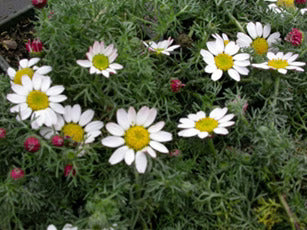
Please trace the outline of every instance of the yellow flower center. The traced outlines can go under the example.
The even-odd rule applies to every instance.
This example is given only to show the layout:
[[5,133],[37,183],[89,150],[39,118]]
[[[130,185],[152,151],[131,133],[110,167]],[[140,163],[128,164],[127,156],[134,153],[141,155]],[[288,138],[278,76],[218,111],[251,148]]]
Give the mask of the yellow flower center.
[[284,68],[288,66],[288,64],[287,60],[279,59],[273,59],[268,61],[268,66],[270,66],[277,69]]
[[70,123],[63,126],[62,131],[64,134],[64,136],[69,136],[73,141],[78,142],[82,142],[84,138],[84,132],[83,128],[79,125],[74,123]]
[[232,56],[229,55],[224,53],[220,53],[222,54],[218,54],[215,58],[214,56],[215,63],[218,69],[220,69],[224,71],[225,71],[233,67],[233,63],[234,64]]
[[29,76],[32,80],[32,78],[34,74],[34,73],[33,69],[29,68],[23,68],[25,69],[21,69],[16,72],[14,79],[14,83],[17,84],[21,85],[22,84],[21,79],[22,81],[22,76],[26,75]]
[[224,40],[224,46],[225,46],[231,41],[228,40]]
[[267,53],[268,49],[268,41],[267,43],[266,39],[258,37],[258,38],[255,39],[252,43],[252,45],[251,45],[254,50],[256,54],[261,55]]
[[49,104],[48,96],[45,93],[38,90],[34,90],[30,92],[27,97],[27,103],[30,108],[35,111],[38,110],[40,110],[48,108]]
[[160,48],[155,48],[157,49],[153,49],[155,50],[157,54],[161,54],[163,50],[164,51],[166,49]]
[[294,4],[294,0],[277,0],[277,5],[283,7],[294,7],[295,5]]
[[100,70],[104,70],[108,68],[109,66],[109,61],[108,57],[102,54],[98,54],[93,57],[92,62],[94,66],[95,67]]
[[218,125],[218,121],[214,120],[216,119],[210,118],[203,118],[199,120],[195,123],[195,128],[203,132],[207,132],[209,133],[213,132],[213,131]]
[[125,134],[124,138],[127,146],[137,151],[142,149],[148,145],[150,140],[149,136],[149,132],[142,126],[133,126],[126,131]]

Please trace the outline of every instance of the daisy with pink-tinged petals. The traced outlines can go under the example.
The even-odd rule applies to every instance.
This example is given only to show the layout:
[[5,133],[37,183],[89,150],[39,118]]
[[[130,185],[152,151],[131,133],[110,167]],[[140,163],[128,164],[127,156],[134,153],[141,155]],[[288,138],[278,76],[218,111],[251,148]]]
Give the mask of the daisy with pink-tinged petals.
[[178,121],[181,123],[177,127],[183,129],[178,134],[179,136],[186,137],[198,136],[201,139],[212,136],[214,133],[224,135],[228,134],[228,130],[225,128],[234,125],[235,121],[230,120],[234,118],[234,114],[230,114],[226,115],[228,109],[226,107],[222,109],[221,108],[217,108],[212,111],[207,118],[205,111],[200,111],[195,114],[189,114],[187,118],[182,118]]
[[89,72],[91,73],[89,74],[101,74],[105,76],[107,78],[109,78],[110,74],[115,74],[118,72],[115,70],[119,70],[123,68],[123,66],[119,64],[115,63],[113,63],[117,57],[118,56],[117,51],[117,50],[112,43],[108,46],[106,48],[104,42],[101,42],[95,41],[93,45],[89,47],[89,51],[86,54],[86,55],[88,59],[86,60],[77,60],[77,64],[85,68],[90,68]]
[[250,65],[250,60],[249,62],[250,55],[246,53],[238,53],[241,48],[232,41],[225,46],[224,41],[220,39],[216,39],[215,43],[211,41],[206,43],[209,51],[201,49],[200,54],[202,55],[203,59],[207,64],[205,68],[205,72],[210,73],[212,81],[216,81],[220,79],[226,70],[228,74],[233,80],[240,81],[240,75],[248,75],[249,71],[247,67]]
[[143,42],[146,47],[148,47],[149,51],[155,52],[157,54],[164,54],[169,56],[171,52],[180,47],[180,45],[175,45],[171,46],[174,40],[169,37],[168,40],[164,40],[157,43],[151,41],[147,44],[146,42]]
[[133,107],[129,108],[128,113],[123,109],[119,109],[116,115],[117,119],[117,123],[111,122],[106,124],[106,128],[111,135],[102,139],[102,145],[112,148],[117,148],[109,159],[110,164],[114,165],[124,160],[128,166],[130,165],[135,161],[136,170],[140,173],[145,173],[147,166],[147,160],[146,155],[150,155],[151,157],[156,158],[156,151],[164,153],[169,153],[169,150],[162,144],[159,142],[167,142],[172,140],[172,133],[161,131],[165,124],[163,120],[153,125],[152,124],[156,117],[158,111],[154,108],[148,108],[147,106],[143,106],[137,113]]
[[271,53],[273,52],[268,52],[267,57],[269,60],[266,62],[258,64],[252,64],[253,67],[265,69],[272,69],[276,70],[280,73],[285,74],[287,73],[287,70],[294,70],[302,72],[304,72],[304,69],[300,66],[305,66],[306,62],[297,62],[296,59],[297,59],[299,55],[298,54],[294,54],[291,52],[289,52],[285,54],[282,52],[278,52],[277,54]]

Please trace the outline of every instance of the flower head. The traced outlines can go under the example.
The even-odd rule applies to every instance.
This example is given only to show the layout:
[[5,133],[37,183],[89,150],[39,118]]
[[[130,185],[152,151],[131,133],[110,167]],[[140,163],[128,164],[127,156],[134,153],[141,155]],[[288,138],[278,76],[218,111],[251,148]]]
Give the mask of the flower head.
[[33,6],[40,9],[41,8],[45,7],[47,4],[47,0],[32,0],[32,2]]
[[4,128],[0,128],[0,139],[2,139],[6,138],[6,129]]
[[53,68],[49,66],[45,66],[39,67],[35,66],[40,60],[40,58],[33,58],[29,59],[23,59],[19,61],[19,67],[17,71],[10,67],[7,69],[7,73],[11,79],[11,83],[13,84],[17,84],[21,85],[22,83],[22,78],[23,76],[27,76],[31,79],[32,79],[34,75],[44,75],[49,73],[52,69]]
[[205,112],[200,111],[195,114],[189,114],[187,118],[182,118],[178,121],[181,123],[177,127],[183,129],[177,135],[185,137],[197,136],[202,139],[214,135],[212,133],[225,135],[228,134],[228,130],[224,127],[228,127],[234,125],[235,122],[230,120],[234,118],[234,114],[230,114],[226,115],[228,109],[226,108],[220,109],[222,108],[217,108],[210,112],[209,116],[207,117]]
[[117,74],[116,70],[122,69],[123,67],[122,65],[115,63],[113,63],[117,56],[118,56],[117,51],[117,50],[112,43],[108,46],[106,48],[104,42],[101,42],[95,41],[93,45],[94,46],[89,47],[89,51],[86,55],[88,59],[89,60],[77,60],[77,64],[85,68],[90,68],[90,74],[101,74],[105,76],[107,78],[109,78],[110,74]]
[[77,143],[84,143],[86,144],[94,142],[95,138],[101,134],[100,130],[103,126],[103,122],[99,121],[92,121],[94,115],[94,111],[90,109],[87,110],[82,113],[80,105],[78,104],[73,106],[67,105],[65,107],[63,116],[58,115],[57,123],[51,128],[43,127],[40,131],[41,135],[48,139],[57,133],[61,132],[65,138],[70,137],[71,140]]
[[34,39],[31,43],[31,41],[29,38],[28,41],[26,44],[26,48],[27,50],[31,55],[38,56],[40,55],[43,49],[43,44],[40,39]]
[[25,171],[20,168],[15,168],[11,170],[10,175],[12,179],[16,180],[21,179],[23,178],[25,173],[23,172]]
[[64,144],[64,138],[62,136],[56,135],[52,137],[51,142],[53,146],[62,147]]
[[129,108],[128,113],[123,109],[119,109],[116,115],[118,124],[111,122],[106,124],[106,128],[111,135],[102,139],[102,145],[113,148],[117,148],[108,161],[113,165],[125,160],[126,164],[130,165],[135,161],[136,168],[139,173],[143,173],[146,171],[147,163],[146,155],[148,154],[155,159],[157,151],[164,153],[169,153],[168,149],[162,144],[159,142],[167,142],[172,140],[172,133],[161,131],[165,124],[163,120],[153,125],[152,124],[156,117],[158,111],[154,108],[150,108],[143,106],[137,113],[133,107]]
[[[78,227],[75,227],[70,224],[65,224],[63,228],[61,229],[64,230],[78,230]],[[48,230],[57,230],[57,227],[56,229],[55,225],[52,224],[48,226],[47,229]]]
[[253,48],[254,52],[259,55],[265,54],[270,50],[272,49],[272,45],[277,42],[280,41],[280,34],[281,33],[277,32],[270,34],[271,30],[271,27],[269,23],[264,26],[259,22],[254,23],[250,21],[247,25],[247,30],[249,35],[239,32],[237,35],[237,44],[242,48],[250,47]]
[[296,9],[295,5],[299,7],[304,9],[300,9],[300,13],[303,15],[307,12],[307,8],[302,8],[305,7],[306,0],[269,0],[264,0],[270,2],[275,2],[273,3],[268,5],[268,8],[271,10],[275,13],[277,13],[282,15],[287,11],[284,9]]
[[22,85],[14,84],[11,87],[14,92],[13,94],[8,94],[7,99],[15,105],[10,110],[11,113],[18,113],[17,119],[26,120],[31,116],[31,124],[33,129],[37,129],[44,124],[49,127],[50,127],[57,122],[57,113],[64,114],[64,107],[58,102],[63,102],[68,97],[60,94],[64,91],[64,87],[62,85],[50,87],[51,83],[51,79],[48,77],[43,77],[39,75],[34,75],[32,79],[27,76],[23,76],[22,81]]
[[291,43],[292,45],[297,46],[298,46],[302,44],[304,35],[302,31],[296,28],[292,28],[292,29],[287,35],[285,38],[285,40]]
[[73,167],[73,165],[69,164],[68,163],[65,167],[64,172],[64,176],[67,177],[70,175],[75,176],[76,175],[76,171]]
[[164,40],[157,43],[150,41],[147,45],[147,43],[143,41],[144,45],[151,51],[156,53],[157,54],[164,54],[169,56],[171,52],[180,47],[180,45],[175,45],[171,46],[174,40],[169,37],[168,40]]
[[280,73],[285,74],[287,73],[287,70],[294,70],[302,72],[305,70],[299,66],[303,66],[307,63],[303,62],[298,62],[294,61],[298,58],[298,54],[294,54],[291,52],[289,52],[285,54],[283,52],[279,52],[276,54],[269,52],[267,55],[268,61],[263,63],[257,64],[253,64],[251,65],[257,68],[268,69],[272,69],[276,70]]
[[248,75],[249,71],[246,67],[250,65],[250,60],[249,62],[250,55],[246,53],[241,53],[237,54],[240,48],[240,47],[233,42],[234,41],[229,42],[225,47],[224,41],[220,39],[216,39],[216,41],[212,42],[213,41],[207,42],[207,46],[209,51],[202,49],[200,52],[204,60],[207,64],[204,72],[211,73],[211,79],[214,81],[218,81],[226,70],[230,77],[237,81],[240,81],[240,75]]
[[28,137],[24,142],[24,147],[28,152],[32,152],[33,153],[38,151],[39,150],[41,145],[40,146],[40,141],[35,137]]
[[179,92],[181,88],[182,88],[186,85],[185,84],[181,84],[183,83],[178,79],[172,79],[171,82],[170,87],[171,85],[171,91],[177,93],[175,92]]

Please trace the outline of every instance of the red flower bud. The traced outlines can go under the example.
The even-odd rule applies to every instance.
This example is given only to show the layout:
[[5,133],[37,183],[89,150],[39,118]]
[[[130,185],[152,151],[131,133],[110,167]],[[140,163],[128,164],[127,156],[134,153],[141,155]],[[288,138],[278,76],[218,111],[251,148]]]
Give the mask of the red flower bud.
[[27,43],[26,42],[26,47],[27,51],[31,54],[38,55],[40,55],[43,49],[43,43],[39,40],[41,39],[34,39],[32,43],[30,39],[29,39]]
[[41,8],[45,7],[47,3],[47,0],[32,0],[32,2],[33,6],[40,9]]
[[64,172],[64,176],[67,177],[70,175],[70,172],[72,176],[75,176],[76,175],[76,171],[71,164],[67,164],[65,167]]
[[26,139],[24,143],[24,148],[28,151],[33,153],[39,150],[40,148],[40,141],[35,137],[30,137]]
[[174,92],[179,92],[181,88],[182,88],[186,85],[184,83],[183,85],[181,81],[177,79],[173,79],[172,81],[171,79],[171,85],[170,83],[171,89],[171,91]]
[[0,139],[2,139],[6,138],[6,129],[2,128],[0,128]]
[[295,0],[295,3],[298,4],[305,4],[306,2],[306,0]]
[[53,136],[51,140],[52,144],[53,145],[58,147],[62,147],[64,144],[64,138],[60,136],[56,135],[57,136]]
[[302,44],[303,38],[304,37],[303,32],[296,28],[293,28],[287,35],[285,38],[285,40],[289,42],[293,45],[296,46],[300,46],[298,45]]
[[12,179],[16,180],[20,179],[24,177],[24,171],[20,168],[15,168],[13,169],[12,169],[10,174]]

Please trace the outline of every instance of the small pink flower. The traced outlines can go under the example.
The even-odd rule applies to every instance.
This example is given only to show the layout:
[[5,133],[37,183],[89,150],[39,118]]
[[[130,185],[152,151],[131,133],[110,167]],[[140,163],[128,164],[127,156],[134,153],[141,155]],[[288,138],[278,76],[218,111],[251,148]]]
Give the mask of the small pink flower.
[[6,138],[6,129],[2,128],[0,128],[0,139],[2,139]]
[[24,148],[28,151],[33,153],[39,150],[40,148],[40,141],[35,137],[30,137],[26,139],[24,143]]
[[20,168],[15,168],[13,169],[12,169],[10,174],[12,179],[16,180],[20,179],[24,177],[24,171]]
[[170,156],[177,156],[181,155],[181,151],[179,149],[175,149],[170,152]]
[[298,4],[306,4],[306,0],[295,0],[295,3]]
[[43,49],[43,44],[40,39],[34,39],[32,43],[30,39],[29,39],[27,43],[26,44],[26,48],[29,53],[33,55],[40,55]]
[[40,9],[41,8],[45,7],[47,4],[47,0],[32,0],[32,2],[33,6]]
[[50,11],[48,17],[49,19],[53,17],[54,13],[54,11]]
[[289,42],[293,45],[296,46],[300,46],[298,45],[302,44],[303,38],[304,36],[302,31],[296,28],[293,28],[292,31],[291,31],[286,35],[285,40]]
[[71,164],[67,164],[65,167],[64,172],[64,176],[67,177],[70,175],[70,172],[72,176],[75,176],[76,175],[76,171]]
[[62,147],[64,144],[64,138],[60,136],[56,135],[57,136],[53,136],[51,140],[52,144],[53,145],[58,147]]
[[178,79],[172,79],[170,84],[171,88],[171,91],[177,93],[175,92],[179,92],[181,88],[182,88],[186,85],[185,84],[181,84],[183,83]]

